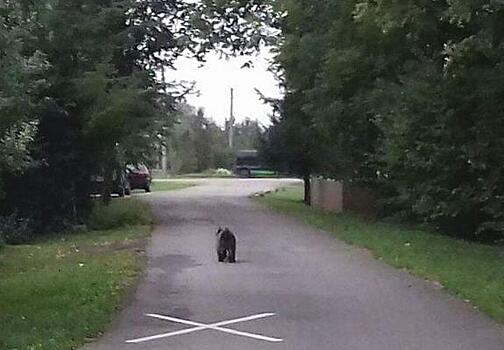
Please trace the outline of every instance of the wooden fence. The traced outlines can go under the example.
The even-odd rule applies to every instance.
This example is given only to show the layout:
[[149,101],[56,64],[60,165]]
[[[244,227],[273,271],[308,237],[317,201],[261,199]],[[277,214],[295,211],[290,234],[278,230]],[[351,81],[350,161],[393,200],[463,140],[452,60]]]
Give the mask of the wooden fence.
[[319,208],[325,211],[338,213],[345,212],[349,212],[371,217],[376,215],[377,211],[377,203],[375,195],[369,190],[350,185],[340,181],[336,181],[328,179],[313,177],[311,180],[311,202],[312,206]]

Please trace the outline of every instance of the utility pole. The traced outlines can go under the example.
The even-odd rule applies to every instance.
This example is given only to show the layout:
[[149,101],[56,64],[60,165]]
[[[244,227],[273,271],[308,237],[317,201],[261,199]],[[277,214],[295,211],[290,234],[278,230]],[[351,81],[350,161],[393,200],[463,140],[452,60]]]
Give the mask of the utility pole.
[[234,90],[232,87],[230,90],[230,117],[228,127],[228,146],[232,149],[233,149],[234,143],[234,125],[235,121],[233,113],[234,101]]
[[[167,140],[163,138],[160,143],[161,147],[161,165],[163,176],[163,177],[167,177],[168,171],[168,162],[167,151],[166,142]],[[166,76],[165,67],[161,65],[162,71],[162,80],[165,85],[164,86],[164,91],[167,95]]]

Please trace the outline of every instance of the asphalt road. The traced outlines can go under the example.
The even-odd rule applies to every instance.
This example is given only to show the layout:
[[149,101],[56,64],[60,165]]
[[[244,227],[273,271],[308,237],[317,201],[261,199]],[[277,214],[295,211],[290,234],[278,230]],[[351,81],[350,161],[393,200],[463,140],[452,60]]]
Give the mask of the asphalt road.
[[[275,214],[246,198],[249,193],[282,185],[285,180],[203,180],[200,186],[173,192],[159,193],[144,197],[153,204],[157,225],[148,249],[148,269],[131,303],[118,316],[110,330],[98,342],[85,346],[85,350],[136,349],[259,350],[263,349],[320,350],[504,350],[504,329],[463,302],[455,299],[427,282],[414,278],[405,272],[393,269],[375,260],[366,252],[339,242],[325,233],[306,226],[292,218]],[[218,225],[230,227],[237,235],[237,264],[217,263],[214,233]],[[182,330],[187,330],[168,337],[131,343],[125,341]],[[234,324],[211,325],[217,322],[258,315]],[[168,320],[158,318],[163,316],[177,318]],[[145,314],[162,315],[154,317]]]

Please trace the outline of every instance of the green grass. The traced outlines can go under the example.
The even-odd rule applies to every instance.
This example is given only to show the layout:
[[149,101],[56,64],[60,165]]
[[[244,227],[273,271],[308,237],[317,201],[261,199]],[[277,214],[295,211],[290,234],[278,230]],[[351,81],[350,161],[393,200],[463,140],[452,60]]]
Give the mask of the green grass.
[[170,191],[182,189],[195,186],[197,185],[194,183],[183,181],[154,181],[151,185],[151,189],[153,192]]
[[[118,309],[128,289],[134,284],[144,265],[144,259],[140,252],[150,231],[150,226],[127,226],[113,230],[103,231],[84,231],[79,233],[54,235],[48,238],[29,245],[9,246],[0,249],[0,349],[11,350],[30,350],[34,349],[61,350],[75,349],[86,341],[94,338],[102,333],[111,319],[112,314]],[[110,212],[112,216],[121,211],[116,207],[124,205],[132,209],[136,204],[121,200],[112,205],[117,208]]]
[[232,174],[221,174],[209,172],[203,172],[201,173],[191,173],[178,175],[177,178],[233,178],[236,176]]
[[405,268],[415,275],[440,283],[448,291],[471,303],[499,322],[504,322],[504,248],[497,246],[491,246],[465,241],[418,229],[407,228],[403,226],[370,221],[359,217],[346,214],[331,214],[306,206],[302,202],[303,189],[299,187],[293,187],[267,196],[256,199],[280,212],[294,216],[308,224],[332,233],[339,239],[356,246],[367,248],[376,257],[397,268]]
[[119,199],[113,199],[108,206],[104,206],[101,201],[96,203],[88,219],[87,225],[89,229],[100,230],[113,229],[129,225],[149,225],[152,221],[149,207],[146,203],[130,198],[121,198]]
[[225,174],[217,172],[216,169],[209,169],[201,172],[195,173],[188,173],[175,175],[171,174],[165,174],[158,169],[152,170],[152,175],[153,179],[157,180],[168,179],[193,178],[231,178],[236,177],[232,174]]

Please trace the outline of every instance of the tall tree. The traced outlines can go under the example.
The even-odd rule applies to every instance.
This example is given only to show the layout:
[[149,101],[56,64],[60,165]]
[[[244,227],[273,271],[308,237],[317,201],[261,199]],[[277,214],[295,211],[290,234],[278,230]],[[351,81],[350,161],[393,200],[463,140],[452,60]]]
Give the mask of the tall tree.
[[226,133],[211,120],[205,117],[202,109],[197,110],[185,104],[181,104],[177,107],[176,120],[176,124],[168,137],[170,146],[170,166],[173,174],[200,172],[211,169],[222,168],[230,168],[232,161],[232,153],[227,144]]
[[381,155],[383,170],[397,192],[393,199],[399,206],[419,219],[459,234],[472,235],[476,232],[503,232],[500,196],[503,190],[500,151],[502,144],[502,45],[504,34],[502,25],[498,19],[504,12],[503,4],[495,2],[474,2],[470,1],[444,2],[415,1],[408,6],[385,2],[380,6],[367,2],[363,8],[368,20],[373,21],[388,33],[394,31],[410,55],[396,66],[397,79],[382,82],[377,89],[375,99],[388,102],[380,105],[378,124],[385,134]]
[[[33,164],[29,155],[29,145],[32,140],[37,128],[37,120],[34,110],[40,98],[39,94],[41,89],[47,85],[44,75],[48,67],[45,55],[39,50],[31,51],[26,49],[25,43],[30,31],[37,23],[30,9],[28,0],[17,2],[5,2],[0,5],[0,199],[4,199],[5,194],[2,185],[4,177],[8,174],[18,174]],[[0,204],[0,210],[5,209]]]
[[262,133],[262,128],[257,120],[253,120],[249,118],[247,118],[234,126],[234,149],[256,149],[258,146],[259,140]]
[[[439,1],[415,0],[402,2],[394,1],[350,0],[334,2],[285,0],[279,5],[284,14],[281,24],[283,35],[276,61],[286,89],[281,114],[269,132],[276,147],[271,156],[282,149],[284,161],[316,153],[319,160],[311,164],[310,172],[334,178],[381,188],[393,212],[402,211],[414,218],[460,234],[504,232],[502,209],[502,125],[502,53],[504,34],[502,22],[504,7],[500,2],[484,1]],[[307,137],[315,141],[312,147],[300,148],[299,142]],[[296,137],[286,137],[289,131]]]
[[[126,161],[138,161],[148,157],[161,135],[168,132],[173,121],[175,103],[180,94],[173,86],[157,81],[156,76],[160,68],[172,68],[176,58],[183,54],[203,60],[206,52],[213,49],[229,53],[246,53],[256,49],[267,35],[263,26],[253,21],[259,18],[267,22],[270,6],[257,2],[189,2],[181,0],[78,0],[70,2],[59,0],[34,0],[36,1],[7,2],[7,8],[2,10],[1,40],[7,42],[11,48],[6,61],[9,69],[0,79],[9,80],[9,98],[19,99],[9,105],[17,108],[16,115],[26,114],[24,101],[35,91],[26,82],[41,82],[26,72],[35,66],[35,57],[41,62],[48,61],[43,77],[48,82],[35,94],[40,103],[33,106],[33,113],[38,121],[38,128],[29,153],[35,165],[23,174],[9,174],[3,179],[8,182],[5,204],[7,213],[16,211],[21,215],[34,218],[38,229],[59,228],[81,220],[89,204],[88,191],[91,174],[104,173],[106,182],[103,198],[107,198],[115,167],[121,168]],[[24,26],[18,18],[29,15],[26,40],[18,42],[14,35]],[[29,140],[28,128],[18,134]],[[1,123],[7,120],[3,112]],[[2,86],[2,97],[6,95]]]

